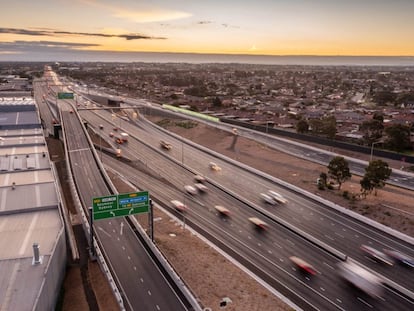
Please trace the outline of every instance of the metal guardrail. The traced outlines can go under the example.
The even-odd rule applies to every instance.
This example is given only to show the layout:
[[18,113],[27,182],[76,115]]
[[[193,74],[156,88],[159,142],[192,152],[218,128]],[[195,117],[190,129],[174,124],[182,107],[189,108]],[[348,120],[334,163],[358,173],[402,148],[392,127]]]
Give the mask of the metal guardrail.
[[[254,174],[272,181],[288,189],[338,211],[382,231],[386,232],[392,236],[414,245],[414,238],[400,232],[343,207],[339,205],[324,199],[307,191],[251,167],[211,150],[199,145],[176,134],[168,131],[157,125],[152,123],[152,125],[167,134],[194,147],[222,160],[242,168]],[[347,260],[348,256],[323,242],[317,239],[279,218],[269,214],[264,210],[261,207],[259,211],[279,223],[285,226],[294,232],[302,236],[338,258],[342,260]],[[408,297],[414,300],[414,293],[406,289],[381,275],[379,275],[388,286]],[[248,204],[256,208],[258,207],[254,204],[250,202]],[[178,160],[172,159],[181,165],[183,165]],[[217,184],[219,188],[223,189],[224,187]],[[235,197],[238,198],[236,194],[231,194]],[[242,202],[247,202],[243,198]]]
[[[196,300],[191,292],[183,282],[172,267],[169,264],[165,258],[159,250],[149,238],[145,232],[136,220],[135,217],[128,217],[133,220],[133,222],[140,235],[144,240],[146,244],[155,256],[158,261],[169,274],[172,279],[196,311],[201,311],[200,305]],[[118,193],[117,189],[113,184],[106,171],[103,165],[95,148],[92,148],[95,160],[102,174],[108,185],[113,193]],[[94,145],[84,126],[83,130],[89,142],[90,146],[95,146]],[[107,267],[103,270],[109,272],[109,269]],[[104,262],[104,258],[102,255],[102,259]],[[78,115],[79,119],[81,117]],[[120,291],[117,289],[118,293]]]
[[[68,178],[70,185],[71,191],[76,207],[77,211],[81,214],[82,223],[87,240],[90,241],[89,237],[91,233],[91,229],[88,218],[83,207],[80,199],[78,193],[77,187],[73,178],[72,169],[71,169],[69,153],[68,153],[66,141],[66,136],[64,126],[62,126],[62,132],[64,140],[64,146],[67,169]],[[108,280],[110,286],[121,310],[126,310],[123,301],[121,293],[116,284],[115,279],[112,275],[111,270],[106,262],[104,254],[100,247],[98,242],[95,237],[90,247],[95,249],[98,261]],[[81,122],[80,117],[77,113],[77,116]],[[81,127],[85,130],[83,126]]]
[[55,180],[57,190],[60,203],[59,206],[65,225],[67,229],[67,235],[69,240],[69,244],[71,251],[73,260],[78,260],[79,258],[79,253],[75,238],[74,233],[72,229],[71,224],[67,210],[66,205],[64,200],[62,200],[63,197],[60,190],[61,190],[61,185],[56,169],[54,162],[51,162],[52,169]]

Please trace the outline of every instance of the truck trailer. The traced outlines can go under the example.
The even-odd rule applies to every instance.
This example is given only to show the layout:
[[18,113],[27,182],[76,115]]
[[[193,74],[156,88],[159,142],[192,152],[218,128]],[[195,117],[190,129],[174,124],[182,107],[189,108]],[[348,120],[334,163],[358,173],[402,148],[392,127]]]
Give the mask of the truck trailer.
[[339,272],[340,276],[348,282],[366,293],[372,297],[377,298],[382,297],[384,290],[381,279],[374,274],[358,265],[352,262],[345,261],[338,264]]

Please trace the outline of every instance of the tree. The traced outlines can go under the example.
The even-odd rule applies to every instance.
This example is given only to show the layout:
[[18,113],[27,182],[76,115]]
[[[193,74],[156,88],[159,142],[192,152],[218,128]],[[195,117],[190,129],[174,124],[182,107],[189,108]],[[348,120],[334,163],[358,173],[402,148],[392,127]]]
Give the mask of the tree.
[[336,134],[336,118],[333,116],[329,116],[319,119],[312,119],[308,122],[311,128],[313,133],[328,137],[329,138],[334,138]]
[[381,122],[382,124],[384,121],[384,115],[380,112],[374,112],[373,118],[371,119],[376,120],[377,120]]
[[323,172],[321,172],[319,178],[317,180],[318,187],[320,190],[324,190],[327,185],[327,174]]
[[369,162],[368,168],[365,168],[365,174],[360,182],[361,186],[361,192],[369,193],[373,190],[375,190],[375,195],[377,194],[377,190],[385,186],[385,182],[391,174],[392,170],[387,163],[381,160],[376,160]]
[[377,119],[371,119],[373,120],[365,121],[363,122],[360,129],[363,134],[363,137],[366,144],[369,145],[381,138],[383,134],[383,131],[384,127],[382,121],[381,121]]
[[373,184],[372,186],[371,182],[367,176],[364,176],[360,181],[361,189],[361,193],[364,198],[366,198],[367,195],[372,192],[373,188]]
[[298,133],[304,133],[308,132],[309,128],[309,125],[307,121],[303,119],[302,119],[298,121],[296,125],[296,129]]
[[343,157],[337,156],[332,159],[328,165],[328,171],[329,177],[333,179],[337,182],[339,186],[338,189],[340,189],[343,182],[344,182],[350,178],[351,176],[349,168],[348,163]]
[[213,98],[212,103],[214,107],[220,107],[222,106],[222,102],[219,97],[215,96],[217,97]]
[[385,129],[385,132],[387,136],[385,143],[386,147],[390,149],[398,152],[402,151],[411,147],[410,140],[410,128],[407,126],[399,124],[395,124],[395,125],[390,126]]

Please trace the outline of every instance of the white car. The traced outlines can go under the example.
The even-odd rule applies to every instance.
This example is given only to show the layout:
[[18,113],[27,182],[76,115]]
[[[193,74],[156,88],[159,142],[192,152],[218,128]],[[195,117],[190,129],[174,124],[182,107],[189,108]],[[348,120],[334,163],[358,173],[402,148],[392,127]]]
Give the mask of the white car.
[[214,170],[215,171],[219,171],[221,170],[221,166],[220,168],[216,163],[212,162],[210,162],[209,165],[210,169]]
[[185,211],[187,210],[187,206],[185,205],[181,202],[177,200],[172,200],[170,201],[174,208],[176,208],[176,209],[181,211]]
[[203,183],[205,182],[205,178],[201,175],[196,175],[195,174],[194,179],[197,183]]
[[190,185],[185,185],[184,188],[186,192],[192,195],[196,195],[197,193],[197,189],[194,187]]
[[266,203],[271,205],[275,205],[277,203],[273,197],[269,195],[264,193],[260,193],[260,196],[262,200]]
[[203,185],[205,184],[199,183],[195,183],[194,186],[197,190],[198,188],[198,191],[203,192],[207,192],[208,190],[207,186]]
[[228,216],[230,215],[230,211],[226,208],[220,205],[215,205],[214,207],[221,215]]
[[288,202],[283,196],[276,192],[272,190],[269,190],[268,193],[273,199],[280,203],[283,203],[284,204]]

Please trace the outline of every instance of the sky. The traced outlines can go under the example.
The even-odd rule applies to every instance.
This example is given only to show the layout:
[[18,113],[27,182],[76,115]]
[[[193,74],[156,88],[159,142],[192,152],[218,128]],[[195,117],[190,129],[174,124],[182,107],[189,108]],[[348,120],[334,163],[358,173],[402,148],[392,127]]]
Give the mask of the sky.
[[149,1],[133,0],[38,0],[34,1],[20,0],[0,0],[0,59],[39,54],[67,53],[81,51],[156,52],[273,55],[395,56],[414,56],[414,0],[203,0],[153,0]]

